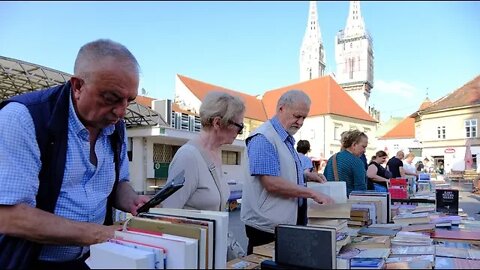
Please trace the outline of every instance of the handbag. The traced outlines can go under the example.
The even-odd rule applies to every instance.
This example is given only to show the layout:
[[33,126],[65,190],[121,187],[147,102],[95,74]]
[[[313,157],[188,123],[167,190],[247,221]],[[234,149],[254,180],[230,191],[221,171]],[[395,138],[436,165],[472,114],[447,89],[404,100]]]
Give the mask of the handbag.
[[[227,261],[229,261],[237,258],[244,257],[246,254],[244,250],[239,243],[235,238],[231,232],[227,232]],[[196,143],[190,140],[190,144],[197,148],[201,155],[208,165],[208,168],[220,193],[220,200],[219,211],[222,211],[222,204],[221,206],[222,199],[222,195],[220,189],[220,184],[216,170],[215,165],[210,159],[204,152],[202,148]]]

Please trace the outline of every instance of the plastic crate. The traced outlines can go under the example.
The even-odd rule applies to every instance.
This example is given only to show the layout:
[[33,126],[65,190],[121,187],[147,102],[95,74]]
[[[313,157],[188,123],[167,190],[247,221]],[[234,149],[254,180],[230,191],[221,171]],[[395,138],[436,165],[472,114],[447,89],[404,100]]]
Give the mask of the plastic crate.
[[407,183],[407,179],[397,178],[391,178],[390,181],[390,186],[398,186],[405,187],[406,189]]
[[407,199],[408,197],[408,193],[406,188],[398,186],[392,186],[388,188],[388,190],[390,194],[391,199]]

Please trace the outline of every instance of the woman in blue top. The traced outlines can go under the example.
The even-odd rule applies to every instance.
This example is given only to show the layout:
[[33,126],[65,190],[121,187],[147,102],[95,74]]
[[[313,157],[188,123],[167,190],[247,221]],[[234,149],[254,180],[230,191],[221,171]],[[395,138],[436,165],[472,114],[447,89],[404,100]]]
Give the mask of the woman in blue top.
[[364,164],[360,157],[365,151],[368,144],[368,138],[366,134],[358,130],[352,130],[343,133],[341,138],[342,150],[331,157],[327,163],[324,174],[328,181],[336,181],[334,171],[333,158],[336,158],[338,177],[337,181],[346,181],[347,196],[354,190],[359,190],[363,191],[367,189],[366,182],[366,172]]

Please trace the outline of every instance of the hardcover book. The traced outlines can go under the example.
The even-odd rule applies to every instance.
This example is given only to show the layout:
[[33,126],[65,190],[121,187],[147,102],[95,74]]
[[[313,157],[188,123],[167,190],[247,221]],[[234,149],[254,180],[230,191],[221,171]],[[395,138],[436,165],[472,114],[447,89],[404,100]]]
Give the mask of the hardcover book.
[[275,255],[275,262],[281,265],[304,268],[329,269],[336,269],[336,231],[333,229],[307,226],[285,225],[278,225],[276,228]]
[[457,215],[458,214],[459,202],[459,191],[454,189],[437,189],[436,192],[436,211],[444,213]]

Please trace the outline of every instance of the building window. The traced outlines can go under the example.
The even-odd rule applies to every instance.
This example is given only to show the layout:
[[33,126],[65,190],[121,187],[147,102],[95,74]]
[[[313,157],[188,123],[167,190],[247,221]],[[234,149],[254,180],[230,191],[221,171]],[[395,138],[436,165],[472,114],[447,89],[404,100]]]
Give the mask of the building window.
[[240,165],[240,158],[239,152],[231,151],[222,151],[222,164],[227,165]]
[[368,135],[370,132],[371,131],[370,128],[364,128],[364,132],[368,137]]
[[133,140],[130,136],[127,140],[127,152],[128,160],[131,162],[133,159]]
[[475,119],[467,119],[469,120],[465,120],[465,126],[466,138],[473,138],[477,137],[477,131],[476,133],[477,125],[477,120]]
[[437,129],[437,138],[440,139],[445,139],[446,137],[446,135],[445,126],[438,126]]
[[398,151],[399,149],[399,144],[394,144],[393,149],[394,147],[394,151]]
[[340,140],[341,138],[341,134],[340,129],[341,131],[341,125],[335,125],[334,130],[334,140]]
[[349,73],[349,78],[352,79],[353,79],[354,65],[355,59],[353,58],[348,59],[350,60]]

